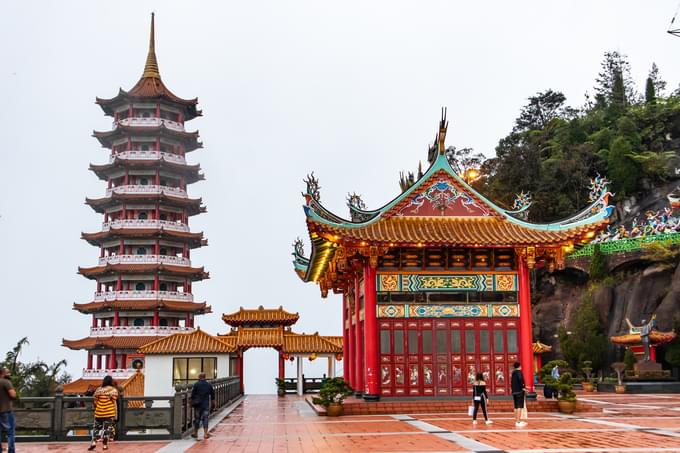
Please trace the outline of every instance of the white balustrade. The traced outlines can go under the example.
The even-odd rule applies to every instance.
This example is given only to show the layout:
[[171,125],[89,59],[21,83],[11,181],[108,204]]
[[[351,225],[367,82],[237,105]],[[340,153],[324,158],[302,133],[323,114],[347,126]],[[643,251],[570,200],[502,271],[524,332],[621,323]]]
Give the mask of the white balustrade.
[[162,158],[167,161],[177,163],[186,164],[185,157],[177,154],[162,151],[148,150],[130,150],[126,151],[120,151],[114,154],[111,154],[109,160],[111,163],[117,156],[119,159],[136,160],[154,160]]
[[171,120],[153,117],[128,117],[130,118],[121,119],[113,122],[114,129],[117,125],[126,126],[151,127],[157,127],[162,124],[169,129],[179,131],[184,131],[184,124]]
[[94,369],[83,369],[83,379],[102,379],[108,375],[115,379],[125,379],[131,376],[136,373],[136,369],[102,369],[98,370]]
[[99,258],[99,265],[112,264],[121,264],[125,263],[140,264],[154,264],[158,263],[163,264],[177,265],[190,266],[191,264],[190,259],[178,256],[170,255],[143,255],[114,255],[102,257]]
[[194,330],[192,327],[174,326],[152,326],[116,326],[94,327],[90,328],[90,337],[113,336],[146,336],[169,335],[182,332],[190,332]]
[[120,291],[116,291],[96,292],[94,298],[96,302],[123,300],[156,300],[183,301],[192,302],[194,299],[193,294],[174,291],[135,290],[122,290]]
[[152,228],[156,229],[161,227],[167,230],[170,230],[184,232],[189,232],[190,230],[188,225],[178,222],[164,220],[144,219],[122,219],[102,223],[102,231],[108,231],[113,228],[114,229],[120,228],[139,229]]
[[179,187],[174,187],[158,185],[149,185],[134,184],[130,185],[123,185],[111,188],[107,188],[106,195],[111,197],[112,193],[123,194],[158,194],[163,193],[179,197],[186,198],[187,196],[187,192]]

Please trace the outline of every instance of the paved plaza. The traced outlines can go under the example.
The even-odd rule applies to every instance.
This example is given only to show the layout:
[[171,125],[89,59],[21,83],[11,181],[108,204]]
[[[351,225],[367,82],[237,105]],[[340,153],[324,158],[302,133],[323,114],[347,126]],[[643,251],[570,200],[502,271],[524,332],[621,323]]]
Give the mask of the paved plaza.
[[[604,408],[601,413],[579,413],[569,416],[557,413],[532,413],[527,427],[516,429],[510,413],[493,413],[493,400],[491,406],[492,425],[479,424],[474,426],[465,414],[412,414],[351,416],[334,419],[316,416],[304,400],[298,397],[247,396],[242,404],[215,426],[209,440],[185,440],[173,442],[114,443],[108,451],[144,453],[149,452],[173,453],[186,451],[191,453],[212,452],[432,452],[550,452],[554,453],[587,452],[680,452],[680,395],[621,395],[592,393],[578,396]],[[87,443],[51,444],[31,444],[21,443],[17,452],[37,452],[44,451],[67,452],[86,451]]]

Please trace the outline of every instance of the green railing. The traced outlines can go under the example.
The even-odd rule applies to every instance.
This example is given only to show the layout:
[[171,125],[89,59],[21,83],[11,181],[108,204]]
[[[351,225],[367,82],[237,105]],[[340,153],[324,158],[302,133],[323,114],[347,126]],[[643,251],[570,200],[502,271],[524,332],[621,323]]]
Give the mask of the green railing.
[[664,234],[652,235],[635,238],[629,238],[593,244],[589,244],[568,255],[566,259],[572,259],[584,257],[590,257],[593,255],[595,246],[599,245],[601,253],[607,255],[640,251],[644,248],[646,244],[658,242],[670,245],[673,244],[680,244],[680,233],[668,233]]

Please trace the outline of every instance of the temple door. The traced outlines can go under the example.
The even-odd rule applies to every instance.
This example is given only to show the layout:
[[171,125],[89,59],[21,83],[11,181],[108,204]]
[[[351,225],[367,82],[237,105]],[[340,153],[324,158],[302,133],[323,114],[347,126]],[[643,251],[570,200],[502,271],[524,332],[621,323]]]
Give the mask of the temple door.
[[421,324],[422,350],[422,371],[423,395],[427,396],[431,396],[435,395],[435,364],[433,358],[433,327],[434,323],[431,321],[422,321]]
[[451,384],[449,374],[450,367],[449,360],[450,359],[449,348],[450,343],[449,336],[449,320],[437,320],[435,323],[435,361],[434,359],[435,385],[436,395],[441,396],[446,396],[451,395]]
[[451,395],[463,395],[465,392],[465,377],[463,356],[462,327],[462,323],[456,320],[450,322],[450,367]]

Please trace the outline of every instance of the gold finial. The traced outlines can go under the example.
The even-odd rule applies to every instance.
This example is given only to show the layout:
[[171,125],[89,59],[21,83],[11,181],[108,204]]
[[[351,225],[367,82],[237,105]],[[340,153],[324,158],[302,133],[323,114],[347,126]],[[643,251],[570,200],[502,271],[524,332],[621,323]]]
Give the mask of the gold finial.
[[445,153],[445,138],[447,130],[448,125],[448,121],[446,119],[447,110],[446,107],[442,107],[442,117],[440,121],[439,130],[437,141],[439,154],[442,155]]
[[155,33],[154,18],[155,14],[151,12],[151,22],[150,35],[149,48],[143,75],[142,77],[149,77],[161,79],[160,75],[157,61],[155,53]]

